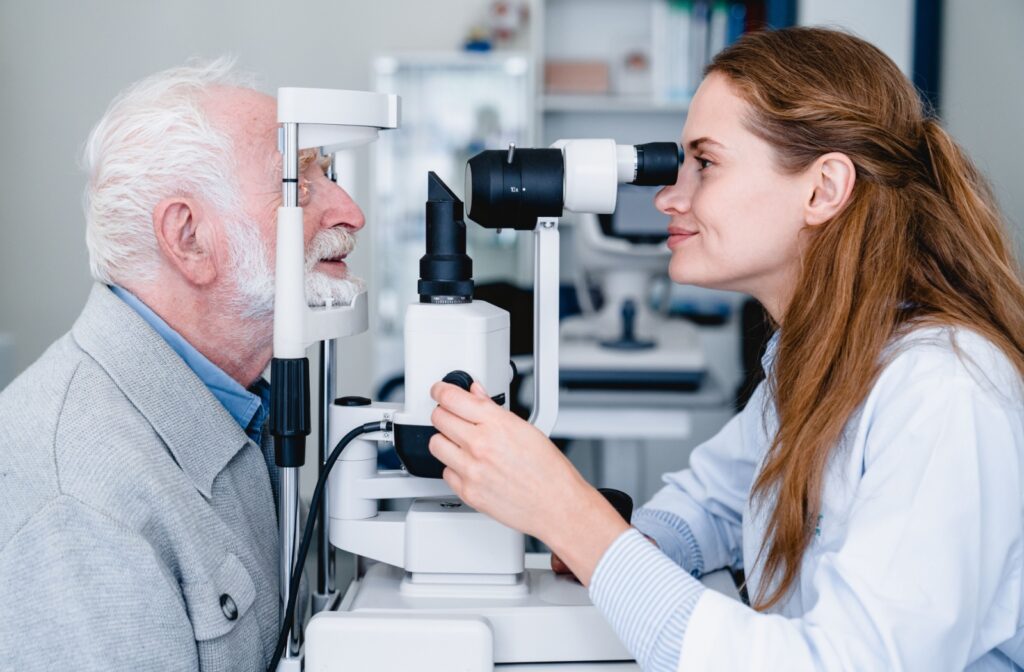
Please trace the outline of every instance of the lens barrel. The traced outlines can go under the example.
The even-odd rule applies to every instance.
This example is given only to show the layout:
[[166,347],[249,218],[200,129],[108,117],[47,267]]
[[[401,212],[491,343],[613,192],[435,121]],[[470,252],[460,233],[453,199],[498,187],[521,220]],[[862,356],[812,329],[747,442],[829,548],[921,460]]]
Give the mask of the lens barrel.
[[564,160],[560,149],[512,149],[508,150],[485,150],[469,160],[466,170],[466,199],[468,217],[485,228],[507,228],[519,230],[535,229],[537,217],[557,217],[563,214]]
[[426,253],[420,260],[420,277],[417,287],[421,303],[462,303],[471,301],[474,289],[472,260],[466,253],[466,229],[463,219],[463,204],[433,171],[428,176],[428,199],[426,203]]

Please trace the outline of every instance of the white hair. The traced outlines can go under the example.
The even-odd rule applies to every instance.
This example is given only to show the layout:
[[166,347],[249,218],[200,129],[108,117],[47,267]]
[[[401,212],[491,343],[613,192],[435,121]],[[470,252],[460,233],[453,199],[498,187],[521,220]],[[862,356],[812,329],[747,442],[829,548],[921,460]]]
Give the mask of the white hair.
[[116,97],[92,131],[82,153],[82,164],[88,175],[83,204],[86,222],[86,239],[93,278],[105,283],[132,281],[146,283],[155,281],[159,260],[157,243],[152,228],[152,212],[161,199],[175,195],[200,196],[223,214],[238,211],[238,195],[234,180],[234,154],[230,137],[211,125],[201,105],[203,95],[213,86],[254,88],[255,77],[235,70],[233,58],[223,57],[210,61],[191,60],[187,65],[167,70],[138,81]]

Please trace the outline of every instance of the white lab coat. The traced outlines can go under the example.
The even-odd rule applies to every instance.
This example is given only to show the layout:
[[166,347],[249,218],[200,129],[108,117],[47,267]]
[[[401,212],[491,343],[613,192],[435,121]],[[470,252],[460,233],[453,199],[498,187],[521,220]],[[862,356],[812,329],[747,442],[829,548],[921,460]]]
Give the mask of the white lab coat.
[[[760,613],[710,590],[703,593],[689,621],[679,658],[679,670],[1013,670],[1024,665],[1022,537],[1024,533],[1024,395],[1018,373],[996,347],[976,333],[960,329],[918,329],[895,345],[897,353],[847,426],[842,443],[828,467],[821,516],[794,590],[772,613]],[[715,437],[693,451],[690,469],[666,477],[667,486],[646,506],[674,512],[688,522],[702,550],[706,572],[724,566],[744,567],[752,599],[762,583],[756,561],[765,532],[765,512],[752,510],[747,495],[777,425],[773,404],[765,404],[766,387],[762,384],[746,408]]]

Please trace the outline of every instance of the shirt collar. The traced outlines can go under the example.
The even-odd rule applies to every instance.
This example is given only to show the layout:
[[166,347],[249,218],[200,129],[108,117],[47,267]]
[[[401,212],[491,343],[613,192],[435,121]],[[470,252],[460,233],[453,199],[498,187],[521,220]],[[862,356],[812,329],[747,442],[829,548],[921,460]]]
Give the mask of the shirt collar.
[[184,361],[253,441],[259,446],[269,406],[269,385],[261,378],[248,390],[213,363],[136,296],[119,286],[111,285],[110,290],[140,315],[167,343]]
[[773,369],[781,334],[781,330],[777,329],[772,335],[766,345],[765,351],[761,359],[762,369],[767,373]]

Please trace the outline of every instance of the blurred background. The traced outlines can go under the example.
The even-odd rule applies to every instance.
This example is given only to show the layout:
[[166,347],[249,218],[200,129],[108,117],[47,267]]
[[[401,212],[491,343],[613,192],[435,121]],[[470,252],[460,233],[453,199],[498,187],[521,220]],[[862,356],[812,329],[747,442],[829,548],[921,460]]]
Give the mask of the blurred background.
[[[136,0],[0,2],[0,120],[5,144],[0,169],[0,389],[38,357],[77,318],[90,287],[80,200],[85,181],[77,160],[88,132],[114,96],[129,83],[194,56],[236,55],[241,68],[257,73],[267,93],[281,86],[371,89],[399,93],[403,98],[403,129],[340,161],[340,180],[367,212],[368,222],[350,266],[371,283],[371,331],[342,343],[339,393],[398,398],[401,393],[401,326],[404,307],[414,297],[428,169],[438,172],[461,196],[464,161],[481,149],[548,144],[557,138],[610,137],[625,143],[678,139],[703,63],[744,31],[796,24],[845,27],[879,46],[910,76],[992,183],[1015,237],[1024,223],[1024,39],[1024,2],[1018,0],[789,0],[710,1],[670,0],[380,0],[281,0],[140,2]],[[756,314],[741,296],[668,286],[662,268],[646,273],[645,298],[664,318],[695,325],[708,375],[699,389],[652,390],[648,408],[662,404],[674,413],[658,420],[679,430],[644,436],[617,436],[629,447],[613,452],[584,413],[562,431],[565,442],[577,441],[572,457],[592,480],[625,488],[641,499],[656,488],[658,473],[683,467],[690,447],[718,429],[742,400],[741,390],[756,358]],[[530,241],[510,231],[497,235],[470,227],[470,252],[483,293],[517,315],[529,315]],[[565,318],[602,307],[601,267],[580,268],[576,227],[565,227],[563,270]],[[635,244],[665,226],[645,194],[622,194],[622,216],[601,224],[603,233]],[[583,397],[579,404],[592,410],[610,402]]]

